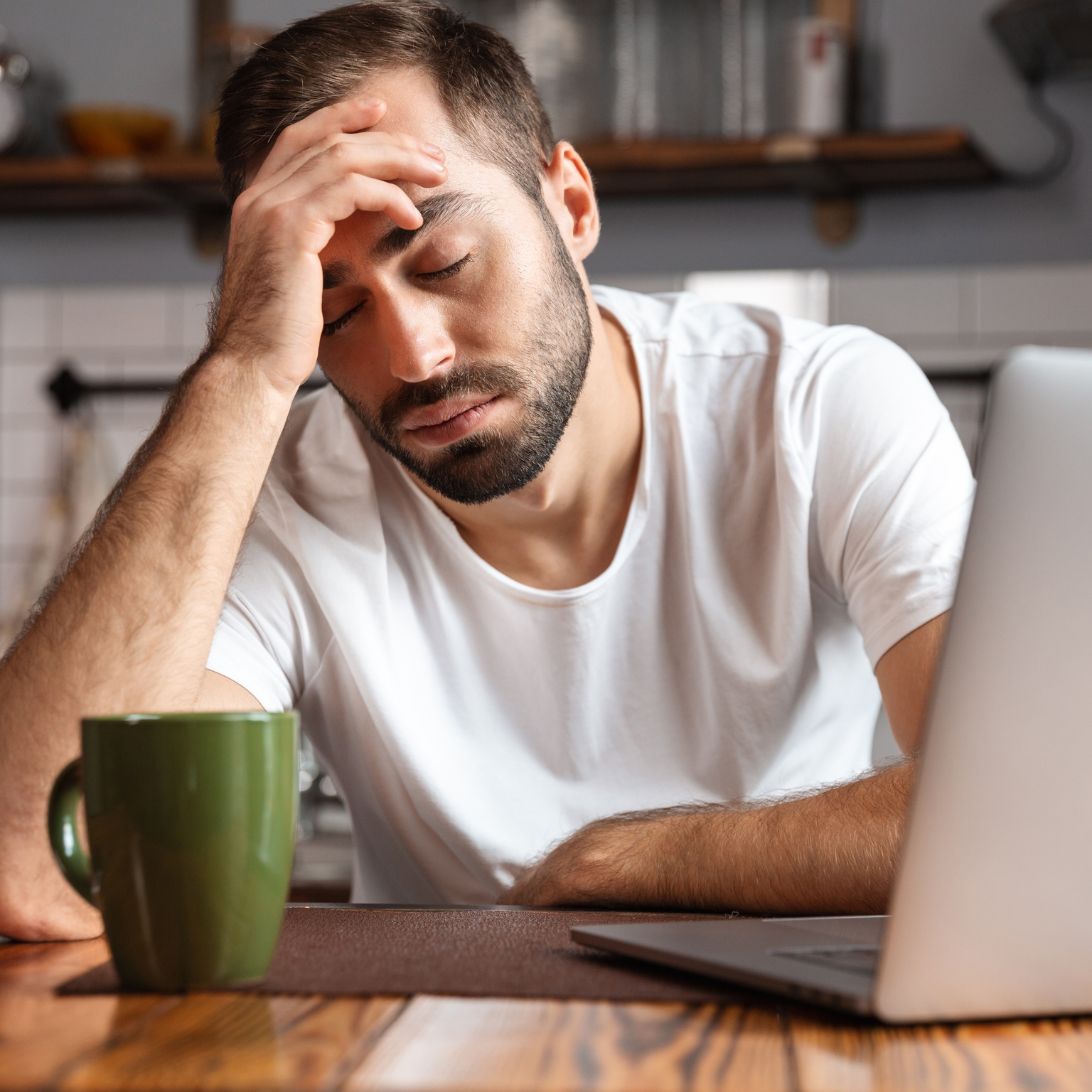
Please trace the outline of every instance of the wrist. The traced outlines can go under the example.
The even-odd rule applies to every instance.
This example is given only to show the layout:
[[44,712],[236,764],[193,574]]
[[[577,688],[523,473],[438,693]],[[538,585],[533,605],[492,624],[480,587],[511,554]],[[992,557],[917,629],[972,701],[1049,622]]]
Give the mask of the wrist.
[[580,842],[575,872],[587,901],[601,904],[652,907],[670,907],[678,905],[681,894],[689,888],[681,885],[680,848],[685,843],[685,835],[675,817],[640,818],[628,816],[624,818],[608,818],[591,825],[577,836]]
[[224,350],[213,350],[201,356],[183,378],[185,382],[202,384],[237,398],[250,410],[266,411],[272,419],[285,418],[301,385],[261,368],[253,359]]
[[125,473],[130,480],[160,481],[176,492],[181,485],[215,493],[222,505],[225,494],[238,500],[249,516],[288,416],[294,393],[272,382],[254,366],[223,352],[204,353],[181,377],[164,410],[160,423]]

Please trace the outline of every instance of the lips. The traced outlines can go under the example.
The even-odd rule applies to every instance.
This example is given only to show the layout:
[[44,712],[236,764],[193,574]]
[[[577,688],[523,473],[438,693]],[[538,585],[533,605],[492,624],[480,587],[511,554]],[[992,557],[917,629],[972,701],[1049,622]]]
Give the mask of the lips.
[[[412,412],[403,421],[404,434],[407,440],[424,448],[437,449],[465,438],[494,416],[503,400],[500,396],[488,397],[483,401],[480,395],[470,399],[452,400]],[[412,427],[408,425],[409,420],[415,423]]]
[[402,420],[402,427],[408,431],[435,427],[450,421],[468,411],[491,401],[496,396],[488,395],[475,395],[460,399],[451,399],[409,412]]

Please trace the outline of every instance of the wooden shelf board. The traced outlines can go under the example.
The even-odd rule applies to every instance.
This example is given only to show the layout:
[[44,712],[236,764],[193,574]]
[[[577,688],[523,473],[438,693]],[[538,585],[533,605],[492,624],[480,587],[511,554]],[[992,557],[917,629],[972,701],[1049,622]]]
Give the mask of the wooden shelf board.
[[1001,174],[984,156],[965,133],[956,129],[907,133],[847,134],[823,138],[787,134],[760,140],[724,142],[664,142],[621,144],[585,144],[580,146],[602,194],[795,191],[819,195],[851,195],[875,189],[912,188],[934,185],[983,184],[1000,180]]
[[45,212],[159,211],[172,209],[221,208],[225,205],[215,161],[206,156],[180,153],[140,159],[92,159],[73,156],[47,159],[0,159],[0,213]]
[[[723,141],[581,142],[580,147],[603,195],[794,192],[823,196],[856,194],[870,190],[937,185],[986,184],[1002,177],[961,129],[900,133],[847,134],[822,138],[788,134],[757,140]],[[208,156],[181,153],[144,159],[93,160],[76,157],[0,160],[0,214],[198,209],[206,211],[224,208],[216,163]]]

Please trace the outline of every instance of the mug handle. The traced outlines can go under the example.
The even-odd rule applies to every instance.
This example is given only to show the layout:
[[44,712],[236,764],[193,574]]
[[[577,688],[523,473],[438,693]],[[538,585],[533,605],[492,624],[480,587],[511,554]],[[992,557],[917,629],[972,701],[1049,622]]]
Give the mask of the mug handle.
[[48,806],[48,829],[53,854],[67,881],[91,905],[97,907],[92,891],[90,856],[79,840],[77,813],[82,796],[81,759],[77,758],[64,767],[53,785]]

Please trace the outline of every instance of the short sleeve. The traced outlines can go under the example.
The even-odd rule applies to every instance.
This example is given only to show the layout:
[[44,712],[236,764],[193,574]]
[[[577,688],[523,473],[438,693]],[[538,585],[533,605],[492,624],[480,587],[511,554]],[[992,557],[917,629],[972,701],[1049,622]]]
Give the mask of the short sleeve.
[[794,401],[805,472],[811,474],[813,575],[832,595],[845,602],[873,666],[898,640],[952,606],[974,493],[974,481],[968,461],[948,413],[919,367],[904,351],[886,339],[858,327],[834,327],[800,371]]
[[237,589],[231,588],[225,600],[206,666],[242,685],[269,711],[282,711],[294,707],[294,689],[263,631],[258,615]]
[[206,667],[238,682],[253,694],[267,711],[284,710],[297,705],[312,664],[321,654],[323,642],[305,598],[306,585],[290,548],[262,513],[260,509],[245,538],[236,569],[228,589]]

